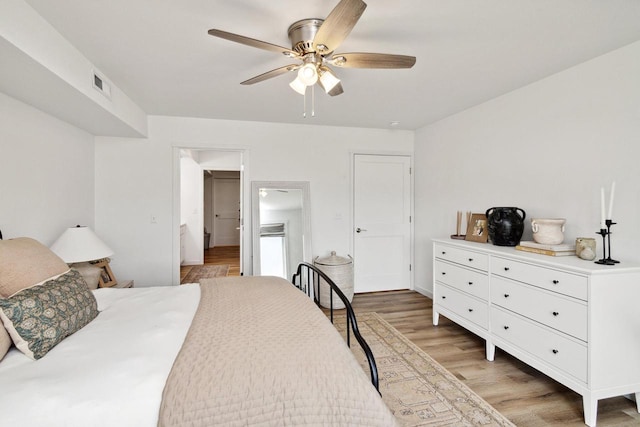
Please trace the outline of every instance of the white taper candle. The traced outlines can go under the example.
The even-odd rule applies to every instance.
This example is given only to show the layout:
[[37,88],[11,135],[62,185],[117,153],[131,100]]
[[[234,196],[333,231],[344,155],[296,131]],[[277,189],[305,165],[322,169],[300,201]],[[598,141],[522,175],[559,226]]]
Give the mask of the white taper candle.
[[609,203],[609,207],[607,219],[611,220],[612,218],[612,211],[614,198],[615,190],[615,181],[613,181],[611,186],[611,190]]

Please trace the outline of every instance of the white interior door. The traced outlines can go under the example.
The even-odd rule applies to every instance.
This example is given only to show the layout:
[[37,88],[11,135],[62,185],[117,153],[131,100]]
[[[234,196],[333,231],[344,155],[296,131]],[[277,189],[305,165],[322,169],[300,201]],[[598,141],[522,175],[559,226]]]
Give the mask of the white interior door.
[[410,289],[411,225],[411,164],[409,156],[382,155],[354,155],[354,292],[364,292],[403,289]]
[[214,220],[213,233],[213,246],[219,246],[240,245],[240,179],[214,178],[213,189]]

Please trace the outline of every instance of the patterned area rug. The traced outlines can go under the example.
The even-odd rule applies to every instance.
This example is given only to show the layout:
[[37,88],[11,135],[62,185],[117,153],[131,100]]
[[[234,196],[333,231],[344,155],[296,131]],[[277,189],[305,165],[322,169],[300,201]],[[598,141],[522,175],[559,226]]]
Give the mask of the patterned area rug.
[[[357,315],[359,330],[371,348],[376,360],[379,373],[379,389],[385,402],[402,426],[515,426],[502,415],[428,355],[384,320],[376,313],[361,313]],[[369,370],[365,356],[352,334],[351,341],[351,348],[368,376]],[[334,315],[334,324],[344,337],[345,330],[345,315]]]
[[181,284],[190,283],[199,283],[201,279],[205,279],[210,278],[227,276],[229,269],[229,265],[203,265],[199,266],[194,266],[181,281]]

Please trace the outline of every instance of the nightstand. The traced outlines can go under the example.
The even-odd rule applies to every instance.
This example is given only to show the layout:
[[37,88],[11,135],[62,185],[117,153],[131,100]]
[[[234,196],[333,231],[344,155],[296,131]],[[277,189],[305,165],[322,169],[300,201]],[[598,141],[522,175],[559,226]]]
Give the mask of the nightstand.
[[132,280],[123,280],[125,281],[120,281],[115,285],[111,288],[133,288],[134,286],[134,281]]

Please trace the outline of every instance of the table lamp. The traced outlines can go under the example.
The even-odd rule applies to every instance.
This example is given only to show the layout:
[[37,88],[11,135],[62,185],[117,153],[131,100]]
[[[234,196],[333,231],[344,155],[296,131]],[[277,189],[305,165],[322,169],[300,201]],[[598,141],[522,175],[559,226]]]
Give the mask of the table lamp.
[[60,257],[65,263],[70,264],[88,262],[102,269],[99,282],[99,287],[110,287],[116,285],[117,282],[109,266],[109,256],[113,255],[113,252],[89,227],[77,225],[78,226],[66,229],[58,239],[51,245],[50,249]]

